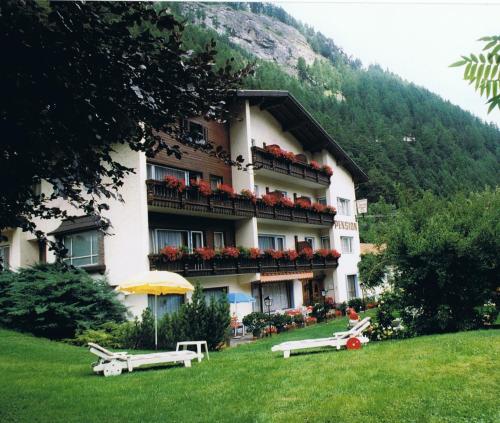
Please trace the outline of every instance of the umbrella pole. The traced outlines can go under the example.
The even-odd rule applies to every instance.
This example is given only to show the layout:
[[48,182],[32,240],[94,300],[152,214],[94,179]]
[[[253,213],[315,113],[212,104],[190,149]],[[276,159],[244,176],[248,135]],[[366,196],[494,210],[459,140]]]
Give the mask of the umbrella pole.
[[158,347],[158,343],[157,334],[158,330],[157,313],[157,295],[155,295],[155,348],[157,351]]

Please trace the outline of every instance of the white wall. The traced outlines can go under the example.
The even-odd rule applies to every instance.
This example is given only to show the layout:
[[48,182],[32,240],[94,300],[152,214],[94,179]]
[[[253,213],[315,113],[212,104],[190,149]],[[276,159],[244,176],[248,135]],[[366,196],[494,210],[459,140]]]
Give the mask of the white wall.
[[238,109],[235,112],[237,116],[231,123],[230,128],[230,144],[231,156],[234,161],[240,155],[244,160],[243,164],[246,170],[240,170],[234,166],[232,168],[232,181],[233,187],[238,194],[243,189],[248,189],[253,191],[254,183],[254,171],[252,167],[246,168],[245,166],[252,162],[251,147],[251,142],[252,132],[250,110],[248,100],[240,104]]
[[298,226],[294,226],[292,221],[290,224],[276,224],[271,221],[264,222],[263,220],[257,223],[258,234],[284,235],[285,237],[286,249],[295,249],[295,235],[297,235],[299,241],[304,241],[304,237],[313,237],[315,241],[314,249],[320,248],[320,236],[324,235],[328,235],[328,228],[322,229],[312,227]]

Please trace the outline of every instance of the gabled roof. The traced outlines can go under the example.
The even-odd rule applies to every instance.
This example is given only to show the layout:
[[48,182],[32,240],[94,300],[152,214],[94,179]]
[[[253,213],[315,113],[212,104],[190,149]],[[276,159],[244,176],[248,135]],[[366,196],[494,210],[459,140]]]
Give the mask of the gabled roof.
[[368,181],[368,177],[365,173],[321,126],[311,115],[288,91],[280,90],[237,90],[237,97],[250,100],[250,105],[258,105],[261,109],[269,112],[281,125],[283,130],[289,132],[302,143],[307,150],[314,152],[325,149],[331,153],[336,159],[339,165],[345,168],[352,176],[356,183],[360,183]]

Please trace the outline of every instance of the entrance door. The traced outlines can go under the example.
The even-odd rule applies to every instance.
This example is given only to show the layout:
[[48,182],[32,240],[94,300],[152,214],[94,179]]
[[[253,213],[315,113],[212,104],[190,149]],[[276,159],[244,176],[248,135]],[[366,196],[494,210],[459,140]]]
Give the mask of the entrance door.
[[324,290],[324,279],[313,279],[311,280],[306,280],[302,282],[303,298],[303,304],[307,306],[313,305],[316,303],[323,303],[323,298],[321,294],[322,290]]

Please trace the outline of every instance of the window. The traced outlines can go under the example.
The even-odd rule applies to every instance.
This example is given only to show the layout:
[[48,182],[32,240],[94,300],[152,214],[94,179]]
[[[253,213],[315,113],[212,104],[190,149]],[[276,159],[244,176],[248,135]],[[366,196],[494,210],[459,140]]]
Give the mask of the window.
[[351,214],[350,204],[350,200],[338,197],[337,200],[337,211],[339,215],[350,216]]
[[254,193],[258,198],[260,195],[259,187],[258,185],[254,185]]
[[309,244],[314,250],[315,246],[315,241],[314,237],[305,237],[304,240],[309,243]]
[[201,178],[202,174],[200,172],[190,171],[175,168],[171,167],[151,164],[147,164],[147,179],[162,180],[167,176],[173,176],[179,179],[184,181],[186,185],[189,185],[191,179],[196,179]]
[[10,269],[9,268],[10,245],[2,245],[4,246],[0,246],[0,258],[1,262],[0,263],[0,267],[4,270]]
[[285,237],[282,235],[259,235],[258,238],[259,248],[263,251],[269,249],[273,249],[283,251],[285,248]]
[[202,145],[206,144],[208,140],[208,129],[202,125],[198,123],[186,120],[184,120],[185,127],[189,133],[192,141],[197,144]]
[[221,249],[225,247],[224,234],[223,232],[214,232],[214,248],[217,249]]
[[342,253],[352,253],[352,246],[353,238],[351,237],[345,237],[341,236],[340,239],[341,243],[341,247]]
[[99,248],[100,250],[98,239],[99,235],[97,231],[88,231],[86,232],[78,233],[64,236],[63,243],[68,252],[65,261],[76,267],[99,264]]
[[214,175],[210,175],[210,186],[212,190],[216,190],[223,182],[223,178],[219,176]]
[[179,248],[184,247],[188,248],[191,251],[204,246],[203,239],[203,232],[199,231],[177,230],[155,229],[153,235],[153,252],[158,253],[164,246],[171,246]]
[[327,205],[327,201],[326,197],[318,197],[317,200],[318,203],[323,205]]
[[[152,312],[154,316],[157,311],[157,315],[158,321],[166,314],[172,314],[178,311],[184,302],[184,295],[162,295],[156,296],[156,302],[154,295],[148,295],[148,306]],[[155,303],[159,309],[155,311]]]
[[324,249],[331,249],[330,238],[329,236],[321,236],[321,248]]
[[227,287],[218,287],[216,288],[211,288],[203,289],[203,292],[205,296],[205,300],[207,304],[211,304],[210,303],[213,297],[217,303],[224,295],[227,295],[228,289]]
[[347,293],[348,299],[356,298],[357,296],[357,275],[347,275]]
[[264,299],[268,296],[272,299],[271,312],[278,310],[293,308],[293,281],[287,281],[285,282],[257,284],[259,283],[252,284],[252,296],[256,299],[256,303],[254,304],[256,311],[268,312],[267,308],[264,304]]

